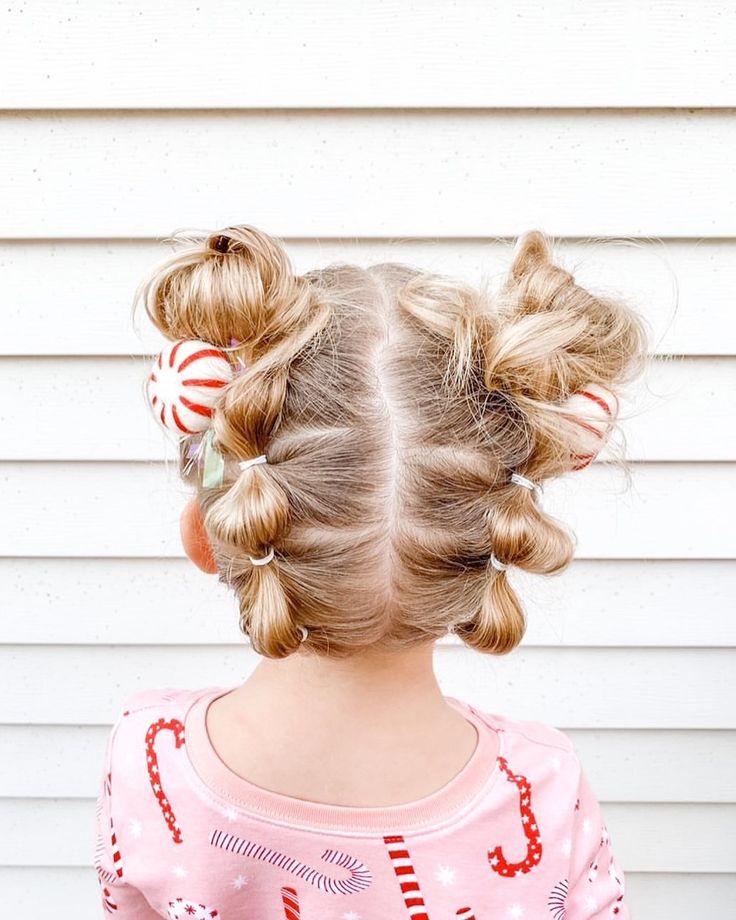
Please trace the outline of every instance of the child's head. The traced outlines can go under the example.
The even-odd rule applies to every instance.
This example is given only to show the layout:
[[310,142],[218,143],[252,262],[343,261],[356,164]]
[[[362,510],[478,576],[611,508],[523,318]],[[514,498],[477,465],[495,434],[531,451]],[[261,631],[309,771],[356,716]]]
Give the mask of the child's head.
[[[233,339],[239,344],[229,353],[237,373],[218,393],[211,420],[213,443],[226,460],[223,483],[203,488],[199,473],[182,473],[197,490],[196,503],[221,581],[230,585],[239,600],[241,627],[261,654],[279,659],[302,647],[300,626],[309,629],[303,648],[340,658],[367,649],[399,649],[436,640],[449,630],[482,652],[506,653],[519,644],[525,629],[524,611],[502,564],[541,574],[561,572],[574,556],[574,536],[540,506],[538,493],[511,480],[514,472],[538,484],[587,464],[594,453],[597,434],[566,411],[567,400],[586,387],[614,390],[639,370],[647,353],[647,325],[625,302],[589,293],[554,261],[549,238],[535,230],[518,239],[507,279],[496,293],[395,262],[363,268],[341,263],[297,276],[280,242],[251,226],[240,226],[192,239],[146,280],[139,290],[152,321],[170,339],[198,339],[228,349]],[[264,454],[268,460],[241,470],[237,462]],[[184,472],[189,438],[182,438],[180,455]],[[250,558],[265,559],[273,547],[273,560],[258,566]]]

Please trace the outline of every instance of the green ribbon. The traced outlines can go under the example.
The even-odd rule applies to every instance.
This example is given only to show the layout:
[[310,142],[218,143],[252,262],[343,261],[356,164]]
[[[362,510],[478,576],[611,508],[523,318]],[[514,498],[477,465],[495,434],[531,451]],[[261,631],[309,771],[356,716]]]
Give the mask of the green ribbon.
[[202,449],[203,451],[203,466],[202,485],[206,488],[217,488],[222,485],[224,474],[225,460],[223,456],[213,445],[214,432],[212,428],[208,428],[203,437]]

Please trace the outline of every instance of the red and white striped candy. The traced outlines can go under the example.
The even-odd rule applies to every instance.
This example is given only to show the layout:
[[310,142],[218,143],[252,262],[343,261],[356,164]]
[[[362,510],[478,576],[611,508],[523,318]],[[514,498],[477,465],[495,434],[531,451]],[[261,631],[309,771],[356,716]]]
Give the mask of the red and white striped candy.
[[573,440],[571,447],[573,464],[572,469],[577,471],[584,468],[592,462],[603,447],[614,426],[619,407],[618,400],[614,394],[600,385],[591,383],[573,394],[564,405],[567,410],[563,416],[579,426],[579,433]]
[[200,340],[190,339],[176,341],[162,350],[156,358],[147,382],[147,395],[154,415],[163,427],[182,436],[201,432],[209,426],[212,414],[212,408],[221,389],[233,379],[234,371],[226,353],[216,346]]

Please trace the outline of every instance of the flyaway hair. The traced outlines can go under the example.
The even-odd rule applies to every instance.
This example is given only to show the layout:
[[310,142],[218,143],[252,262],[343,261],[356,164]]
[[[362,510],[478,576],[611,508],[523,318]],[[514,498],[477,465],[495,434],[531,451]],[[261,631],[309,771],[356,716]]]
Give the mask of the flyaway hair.
[[[438,639],[451,628],[465,643],[482,652],[506,654],[521,642],[526,624],[523,607],[506,573],[490,564],[492,552],[500,562],[546,576],[563,571],[573,559],[576,541],[565,525],[545,512],[536,493],[511,482],[513,471],[541,485],[574,469],[581,426],[565,409],[566,401],[589,385],[614,393],[644,367],[649,327],[626,302],[588,292],[554,258],[551,238],[535,229],[516,239],[508,274],[496,292],[396,262],[362,267],[342,262],[297,276],[280,241],[244,224],[209,234],[174,236],[181,248],[142,283],[138,292],[153,323],[168,339],[199,339],[221,347],[240,360],[240,370],[218,395],[212,417],[213,441],[228,463],[222,486],[205,489],[192,477],[220,574],[238,598],[241,628],[261,655],[280,659],[302,647],[319,654],[343,658],[372,648],[399,649]],[[269,461],[240,470],[237,462],[263,454]],[[254,566],[248,557],[262,558],[273,547],[270,564]],[[301,644],[301,626],[310,630]]]

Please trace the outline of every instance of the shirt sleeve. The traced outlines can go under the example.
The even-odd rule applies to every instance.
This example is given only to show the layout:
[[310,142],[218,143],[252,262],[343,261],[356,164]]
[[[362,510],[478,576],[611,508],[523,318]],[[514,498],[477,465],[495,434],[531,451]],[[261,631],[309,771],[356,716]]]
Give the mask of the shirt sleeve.
[[575,801],[571,844],[569,885],[566,902],[566,920],[609,920],[614,917],[620,920],[630,920],[630,913],[624,901],[624,874],[613,853],[612,844],[599,803],[585,772],[581,766],[577,800]]
[[113,743],[119,723],[118,719],[108,737],[103,763],[103,768],[96,805],[96,835],[94,861],[100,892],[102,916],[119,920],[160,920],[160,914],[154,910],[141,892],[126,881],[124,869],[115,829],[116,811],[113,805],[114,778]]

